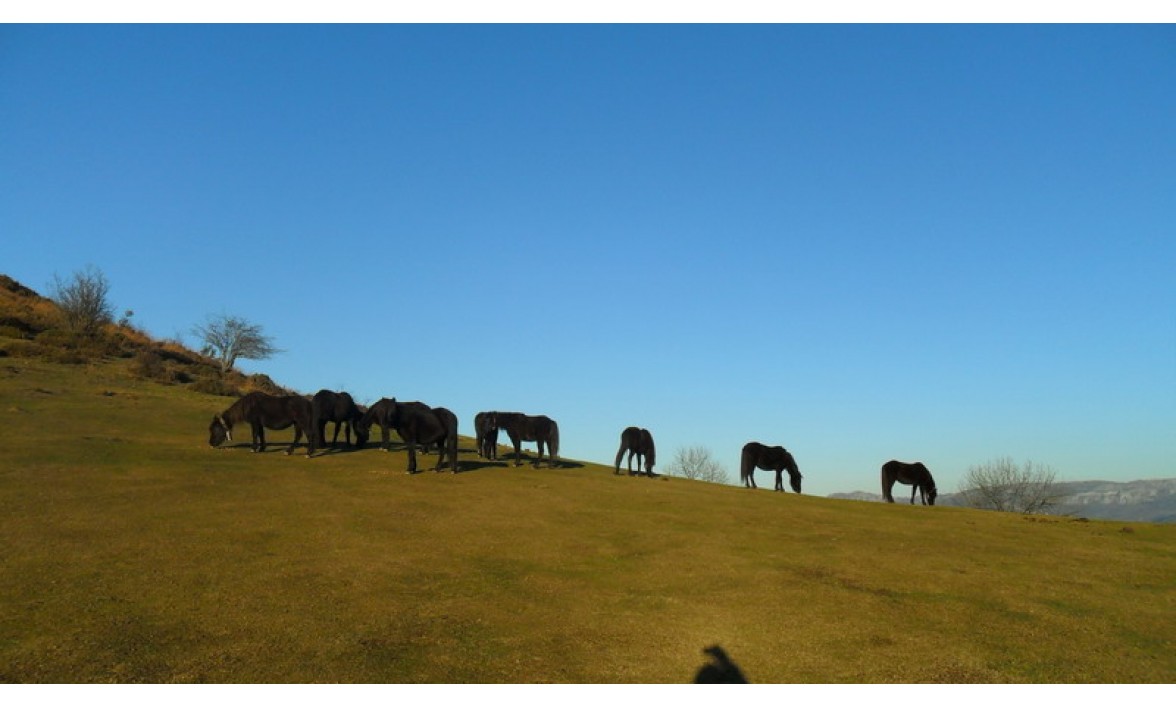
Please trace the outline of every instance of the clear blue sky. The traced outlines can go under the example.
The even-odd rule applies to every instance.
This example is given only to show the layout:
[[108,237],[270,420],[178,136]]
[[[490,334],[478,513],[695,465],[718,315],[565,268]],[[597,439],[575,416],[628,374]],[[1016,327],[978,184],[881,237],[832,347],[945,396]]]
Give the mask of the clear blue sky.
[[236,314],[261,324],[284,354],[243,365],[302,391],[343,388],[367,403],[386,395],[450,407],[468,435],[476,411],[498,409],[550,415],[562,425],[562,456],[611,464],[622,428],[636,424],[653,430],[663,470],[681,446],[705,445],[737,482],[739,450],[749,439],[788,447],[805,473],[805,493],[878,489],[878,467],[888,459],[923,460],[949,492],[970,466],[1004,456],[1053,466],[1063,480],[1176,477],[1176,27],[1152,26],[648,26],[6,26],[0,32],[0,271],[44,293],[54,278],[93,264],[107,274],[117,310],[154,335],[196,343],[190,329],[211,314]]

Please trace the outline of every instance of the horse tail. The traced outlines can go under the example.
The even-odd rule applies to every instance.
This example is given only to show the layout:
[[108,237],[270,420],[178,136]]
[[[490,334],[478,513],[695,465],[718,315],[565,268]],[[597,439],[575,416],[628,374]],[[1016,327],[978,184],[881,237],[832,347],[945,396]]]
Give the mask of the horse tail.
[[742,450],[740,471],[741,481],[745,486],[754,466],[754,454],[747,444]]
[[550,436],[548,441],[549,453],[549,465],[559,458],[559,428],[556,421],[552,420],[551,425]]
[[894,462],[890,461],[882,465],[880,474],[881,476],[881,485],[883,500],[889,503],[893,503],[892,491],[895,481],[893,477],[892,469]]

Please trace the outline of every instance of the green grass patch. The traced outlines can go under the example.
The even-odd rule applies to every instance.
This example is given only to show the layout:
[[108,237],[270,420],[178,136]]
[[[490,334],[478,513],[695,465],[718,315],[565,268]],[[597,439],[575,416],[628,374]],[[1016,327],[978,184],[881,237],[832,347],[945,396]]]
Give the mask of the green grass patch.
[[[549,470],[480,462],[461,474],[405,473],[405,455],[370,449],[332,452],[311,459],[281,454],[292,432],[270,432],[271,451],[253,455],[244,442],[216,451],[207,447],[207,423],[229,400],[131,376],[132,359],[76,366],[9,358],[0,363],[0,680],[13,682],[679,682],[691,680],[706,646],[719,643],[755,682],[1171,682],[1176,679],[1176,526],[1053,520],[963,509],[843,501],[684,481],[613,476],[610,467],[586,463]],[[471,441],[462,441],[462,460],[476,462]]]

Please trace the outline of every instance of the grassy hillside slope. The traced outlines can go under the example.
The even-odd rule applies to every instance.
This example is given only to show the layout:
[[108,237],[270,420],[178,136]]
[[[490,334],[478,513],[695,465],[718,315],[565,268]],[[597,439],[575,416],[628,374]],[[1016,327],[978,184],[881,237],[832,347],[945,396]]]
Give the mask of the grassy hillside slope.
[[[536,470],[479,461],[464,440],[462,474],[404,474],[405,456],[371,449],[313,457],[249,453],[245,429],[227,450],[207,447],[207,421],[233,400],[132,377],[127,358],[83,365],[0,358],[0,680],[12,682],[679,682],[691,680],[707,645],[720,644],[754,682],[1176,682],[1176,526],[1043,519],[955,508],[871,504],[667,479],[622,478],[592,463]],[[292,432],[271,432],[271,442],[289,442]]]

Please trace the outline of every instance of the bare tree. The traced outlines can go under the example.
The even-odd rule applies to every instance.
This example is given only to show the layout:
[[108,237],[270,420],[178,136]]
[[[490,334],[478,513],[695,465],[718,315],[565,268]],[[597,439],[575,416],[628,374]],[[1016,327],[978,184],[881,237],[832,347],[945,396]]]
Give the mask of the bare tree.
[[84,270],[75,272],[67,281],[55,274],[51,290],[51,297],[63,312],[68,329],[88,335],[96,333],[100,327],[112,321],[113,317],[113,307],[108,299],[109,284],[102,271],[89,264]]
[[193,328],[193,333],[200,337],[203,343],[202,353],[215,359],[220,363],[222,373],[226,373],[233,368],[238,359],[260,360],[267,359],[281,351],[273,346],[272,339],[262,334],[262,327],[239,317],[223,315],[209,316],[206,322]]
[[1030,462],[1018,466],[1011,458],[1003,457],[985,464],[970,467],[960,486],[960,497],[966,507],[1022,513],[1042,513],[1058,503],[1063,495],[1059,494],[1055,486],[1056,473],[1052,468]]
[[668,474],[688,479],[719,483],[728,483],[728,475],[723,466],[713,459],[709,450],[701,446],[691,446],[677,450],[668,468]]

